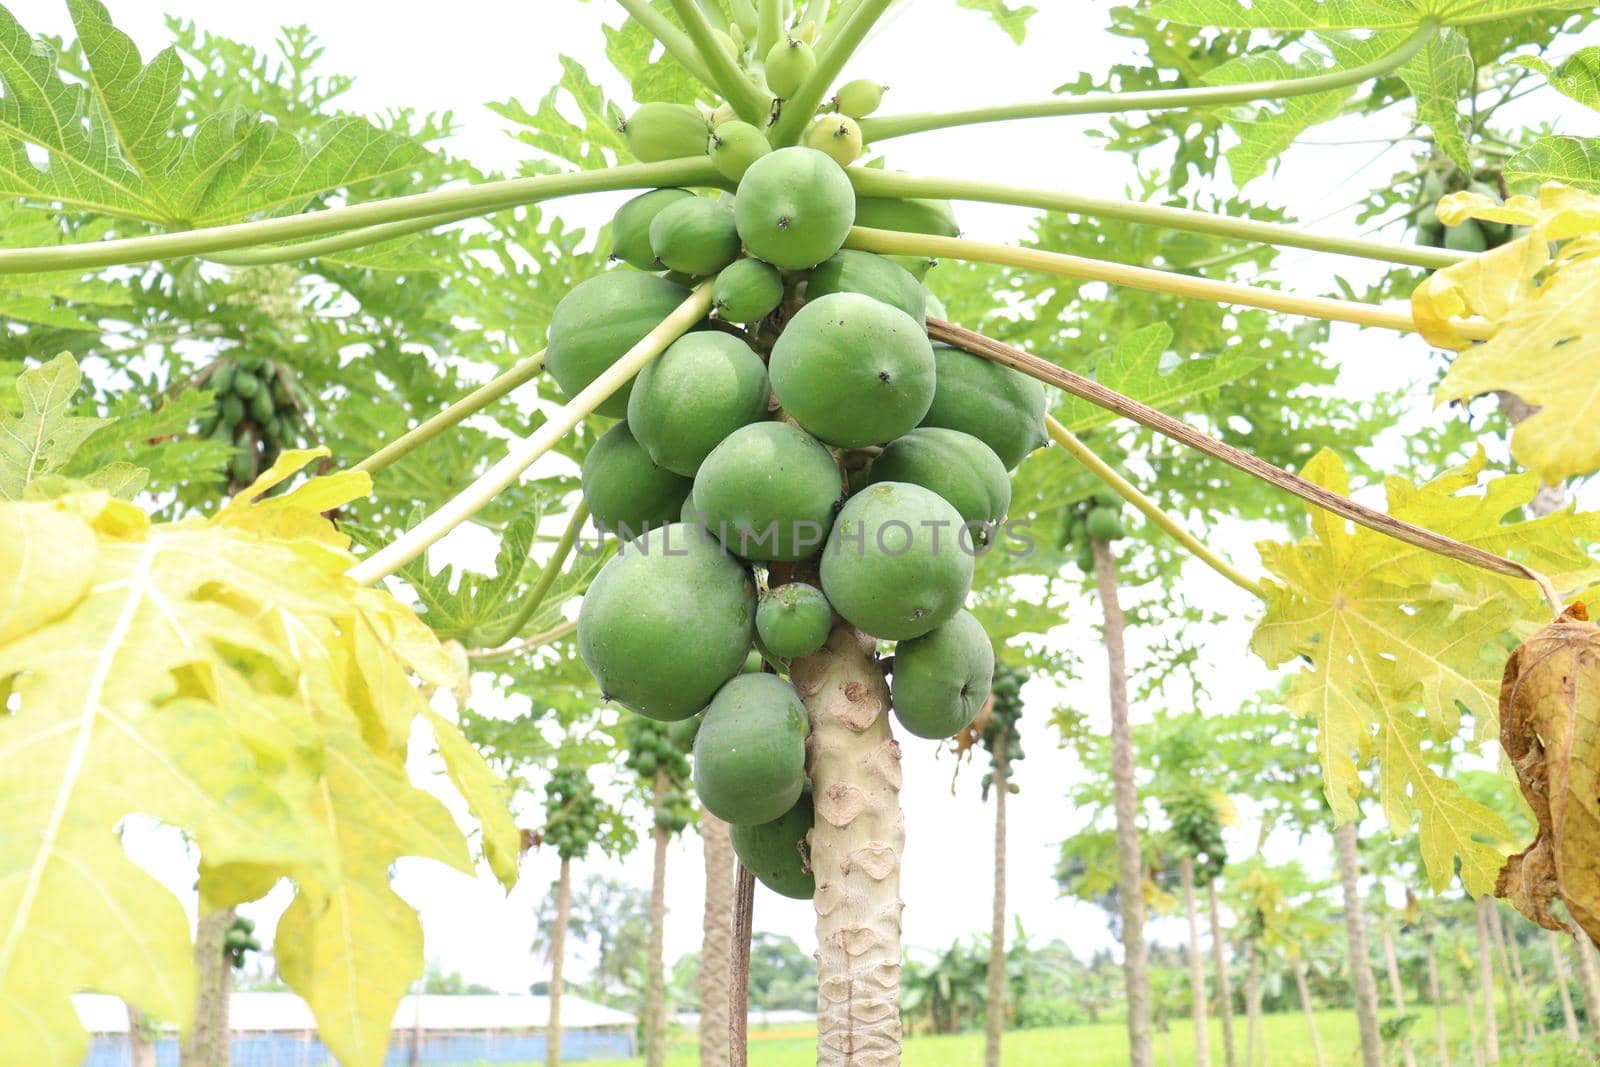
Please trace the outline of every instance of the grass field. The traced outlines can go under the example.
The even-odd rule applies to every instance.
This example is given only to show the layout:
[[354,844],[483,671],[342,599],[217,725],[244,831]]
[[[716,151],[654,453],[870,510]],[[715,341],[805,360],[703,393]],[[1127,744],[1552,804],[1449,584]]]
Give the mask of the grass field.
[[[1127,1060],[1125,1032],[1121,1021],[1067,1028],[1014,1031],[1005,1035],[1003,1046],[1005,1067],[1121,1067]],[[903,1060],[907,1067],[982,1067],[983,1036],[977,1032],[944,1037],[915,1036],[905,1041]],[[1314,1067],[1316,1062],[1303,1014],[1268,1015],[1263,1023],[1269,1062],[1274,1067]],[[750,1067],[814,1067],[814,1038],[789,1031],[783,1036],[751,1035]],[[1317,1022],[1327,1067],[1339,1067],[1359,1061],[1357,1028],[1353,1011],[1320,1013]],[[1156,1035],[1157,1067],[1176,1067],[1193,1063],[1193,1031],[1186,1021]],[[1459,1007],[1445,1010],[1453,1061],[1470,1062],[1466,1020]],[[1432,1010],[1422,1007],[1411,1036],[1423,1063],[1436,1062]],[[697,1057],[692,1034],[683,1034],[668,1057],[667,1067],[697,1067]],[[639,1067],[641,1059],[622,1061],[591,1061],[590,1067]],[[1213,1062],[1221,1063],[1220,1025],[1212,1021]],[[1242,1059],[1244,1035],[1242,1018],[1236,1020],[1236,1033]],[[1513,1053],[1508,1034],[1502,1037],[1504,1057]]]

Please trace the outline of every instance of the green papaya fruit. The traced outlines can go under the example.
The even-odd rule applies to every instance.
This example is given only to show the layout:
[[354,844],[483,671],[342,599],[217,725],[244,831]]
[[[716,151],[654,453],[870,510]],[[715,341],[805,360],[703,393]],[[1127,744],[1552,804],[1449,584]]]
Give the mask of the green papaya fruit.
[[233,381],[237,373],[237,367],[233,361],[224,359],[219,361],[207,384],[218,395],[227,393],[231,391]]
[[867,633],[885,640],[902,640],[921,636],[949,620],[960,610],[971,586],[974,567],[973,553],[962,548],[956,535],[962,519],[954,507],[929,489],[907,483],[885,482],[871,485],[848,500],[838,516],[823,553],[820,569],[822,589],[840,616]]
[[289,408],[294,406],[295,398],[292,390],[288,384],[286,378],[281,374],[274,374],[270,382],[271,391],[275,404],[281,408]]
[[740,256],[740,242],[732,209],[716,200],[697,196],[674,201],[658,213],[650,224],[650,244],[657,263],[662,267],[698,276],[715,274]]
[[857,200],[855,224],[863,227],[955,237],[961,235],[951,204],[945,200],[862,197]]
[[740,427],[766,418],[769,389],[766,366],[744,341],[728,333],[708,330],[684,335],[638,373],[628,401],[628,427],[656,464],[683,477],[692,477],[707,455],[729,434]]
[[923,286],[925,316],[943,319],[948,319],[948,313],[944,302],[925,286]]
[[676,524],[658,528],[623,546],[597,573],[581,603],[577,633],[579,652],[606,696],[651,719],[670,722],[687,718],[704,708],[719,688],[743,666],[752,642],[756,593],[749,571],[702,531],[691,525]]
[[1015,370],[949,346],[935,345],[933,350],[937,371],[937,383],[932,403],[919,424],[960,430],[979,438],[994,451],[1008,470],[1014,469],[1024,458],[1046,442],[1044,390],[1040,382]]
[[814,823],[814,810],[809,790],[803,790],[801,796],[786,813],[767,823],[731,826],[729,831],[732,846],[741,863],[765,886],[780,895],[794,899],[809,900],[815,895],[815,881],[810,866],[807,837]]
[[1485,251],[1488,246],[1485,233],[1476,220],[1468,219],[1458,225],[1444,228],[1444,247],[1457,251],[1476,253]]
[[988,446],[968,433],[939,427],[919,427],[890,442],[874,460],[869,474],[872,482],[907,482],[932,490],[954,506],[973,532],[970,544],[987,544],[987,526],[1004,518],[1011,502],[1011,483],[1003,463]]
[[921,637],[901,642],[896,647],[890,701],[896,717],[908,733],[933,740],[951,737],[974,721],[988,697],[993,677],[994,655],[992,643],[980,622],[969,611],[961,610],[945,623]]
[[755,161],[771,152],[771,146],[763,132],[752,124],[737,119],[717,125],[709,140],[709,154],[718,172],[730,180],[737,182]]
[[1125,533],[1119,510],[1112,508],[1097,506],[1089,512],[1085,524],[1085,529],[1089,537],[1096,540],[1109,541],[1120,539]]
[[[585,280],[563,296],[552,315],[547,344],[546,368],[568,399],[576,395],[658,325],[689,295],[688,290],[661,277],[624,270],[611,270]],[[615,418],[625,416],[631,381],[598,406],[597,413]]]
[[249,409],[252,418],[258,424],[264,426],[270,422],[274,416],[276,409],[270,391],[265,389],[260,389],[250,398]]
[[602,434],[583,459],[581,481],[584,499],[599,526],[624,540],[630,540],[650,528],[658,528],[677,519],[693,484],[689,479],[657,465],[635,438],[627,422],[619,422]]
[[793,658],[810,655],[822,647],[832,629],[833,611],[821,589],[803,582],[790,582],[764,593],[758,601],[756,620],[758,640],[771,652],[783,658]]
[[723,685],[708,704],[693,746],[693,783],[704,809],[733,826],[765,823],[784,815],[800,797],[805,783],[805,741],[808,730],[807,712],[794,686],[772,674],[740,674]]
[[234,427],[219,417],[208,433],[209,437],[214,440],[225,441],[233,440]]
[[693,106],[661,102],[651,102],[641,105],[622,126],[631,151],[640,162],[656,162],[679,158],[704,155],[707,149],[708,123],[704,115]]
[[233,378],[232,391],[244,400],[250,400],[261,390],[261,380],[249,371],[240,371]]
[[1088,497],[1091,507],[1099,507],[1120,510],[1124,503],[1122,497],[1112,489],[1103,487],[1091,492]]
[[752,254],[783,270],[808,269],[828,258],[842,246],[856,215],[854,190],[841,168],[823,153],[801,145],[778,149],[754,161],[741,178],[734,201],[738,235]]
[[904,267],[890,259],[868,252],[850,249],[842,249],[812,270],[807,282],[806,299],[810,300],[836,292],[860,293],[897,308],[920,324],[926,318],[926,290]]
[[657,214],[673,203],[696,195],[687,190],[676,188],[653,189],[627,201],[616,213],[612,222],[613,259],[619,259],[640,270],[656,271],[655,256],[650,243],[650,226]]
[[241,447],[235,451],[231,461],[231,472],[233,483],[242,486],[247,485],[252,482],[256,474],[255,458],[250,447]]
[[789,99],[816,67],[816,59],[814,51],[809,43],[797,37],[790,36],[780,40],[770,49],[765,59],[765,75],[768,87],[778,99]]
[[1424,231],[1444,228],[1437,214],[1436,207],[1433,203],[1428,203],[1419,208],[1416,214],[1416,225],[1419,231]]
[[845,115],[836,114],[819,117],[806,131],[802,143],[827,155],[842,167],[850,165],[860,156],[863,149],[863,137],[861,129],[855,120]]
[[781,304],[784,293],[784,284],[778,269],[760,260],[746,257],[737,260],[718,273],[713,289],[713,307],[716,314],[726,321],[744,324],[756,323],[767,317]]
[[244,401],[235,393],[230,393],[222,399],[220,406],[221,421],[230,428],[238,426],[244,419],[246,412]]
[[928,412],[936,391],[934,354],[922,324],[899,309],[861,294],[840,292],[808,301],[789,321],[769,356],[769,374],[774,392],[786,412],[815,436],[836,447],[855,448],[889,441],[917,425]]
[[1446,194],[1443,178],[1437,170],[1430,170],[1423,178],[1421,186],[1421,197],[1424,203],[1434,204]]
[[1086,574],[1094,574],[1094,561],[1092,547],[1085,541],[1079,549],[1075,558],[1075,562],[1079,569]]
[[833,102],[836,109],[844,115],[857,119],[863,118],[877,110],[881,103],[886,86],[868,79],[856,79],[839,88]]
[[829,451],[807,433],[786,423],[770,421],[747,424],[727,436],[704,460],[694,478],[693,503],[706,525],[738,557],[756,560],[798,560],[816,554],[831,527],[841,491],[840,473]]

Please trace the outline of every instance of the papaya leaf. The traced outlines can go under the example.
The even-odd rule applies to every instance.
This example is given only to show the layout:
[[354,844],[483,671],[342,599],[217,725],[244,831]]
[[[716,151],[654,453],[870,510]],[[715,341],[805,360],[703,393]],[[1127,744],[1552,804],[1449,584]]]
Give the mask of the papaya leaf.
[[0,415],[0,500],[21,500],[31,485],[64,467],[87,438],[104,424],[104,420],[70,414],[82,377],[75,360],[63,352],[49,362],[18,375],[15,386],[22,410],[15,416]]
[[1004,0],[957,0],[958,7],[987,13],[990,19],[1017,44],[1021,44],[1025,38],[1027,21],[1039,11],[1031,5],[1018,5],[1013,7]]
[[[712,98],[698,80],[673,59],[663,54],[657,59],[658,41],[638,20],[629,18],[619,27],[605,26],[606,57],[630,86],[634,99],[640,102],[655,101],[689,104],[702,100],[709,102]],[[651,0],[651,6],[668,21],[678,22],[667,0]]]
[[[609,167],[631,158],[626,139],[619,128],[624,116],[619,107],[606,98],[600,86],[590,79],[583,65],[564,54],[560,59],[563,71],[561,81],[546,93],[533,113],[515,99],[488,105],[490,110],[519,126],[512,134],[518,141],[585,170]],[[560,105],[566,101],[574,106],[582,120],[581,125],[566,118]]]
[[486,860],[503,886],[509,890],[516,881],[521,852],[521,834],[509,811],[509,789],[506,782],[493,772],[456,725],[429,708],[427,715],[441,758],[452,781],[483,828],[482,845]]
[[1427,125],[1434,135],[1435,144],[1463,172],[1470,173],[1472,169],[1458,104],[1474,84],[1475,68],[1466,37],[1454,28],[1444,28],[1433,35],[1419,53],[1396,72],[1405,83],[1415,101],[1418,121]]
[[1591,46],[1577,51],[1555,67],[1542,57],[1534,55],[1522,55],[1510,57],[1507,62],[1542,73],[1552,88],[1573,100],[1591,109],[1600,111],[1600,46]]
[[[1230,125],[1240,142],[1228,148],[1225,153],[1235,185],[1241,187],[1265,172],[1268,163],[1288,148],[1301,133],[1311,126],[1335,118],[1351,89],[1287,97],[1274,105],[1248,106],[1229,110]],[[1292,63],[1277,52],[1262,52],[1238,57],[1208,72],[1204,78],[1208,84],[1225,85],[1268,80],[1287,80],[1327,73],[1328,69],[1313,54],[1304,55]]]
[[1257,0],[1247,5],[1234,0],[1161,0],[1145,10],[1148,16],[1187,25],[1234,29],[1313,30],[1332,29],[1382,29],[1414,27],[1429,17],[1450,26],[1497,20],[1537,10],[1584,10],[1590,7],[1588,0]]
[[1600,137],[1585,138],[1568,135],[1553,135],[1539,138],[1507,160],[1504,173],[1507,182],[1517,186],[1556,182],[1600,194]]

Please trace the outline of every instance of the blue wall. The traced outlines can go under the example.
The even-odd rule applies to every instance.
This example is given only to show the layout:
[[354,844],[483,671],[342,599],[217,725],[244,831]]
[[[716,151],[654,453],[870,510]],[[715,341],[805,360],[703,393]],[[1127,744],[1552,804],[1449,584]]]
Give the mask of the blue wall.
[[[544,1035],[443,1035],[431,1037],[424,1035],[417,1063],[426,1067],[475,1067],[480,1064],[537,1063],[545,1059]],[[295,1035],[263,1034],[236,1036],[232,1044],[232,1067],[336,1067],[335,1061],[319,1040],[303,1040]],[[631,1035],[583,1030],[563,1030],[562,1061],[630,1058],[635,1052]],[[130,1055],[125,1036],[95,1036],[83,1067],[130,1067]],[[385,1060],[385,1067],[406,1067],[410,1062],[409,1033],[394,1042]],[[179,1067],[178,1041],[167,1037],[157,1044],[158,1067]]]

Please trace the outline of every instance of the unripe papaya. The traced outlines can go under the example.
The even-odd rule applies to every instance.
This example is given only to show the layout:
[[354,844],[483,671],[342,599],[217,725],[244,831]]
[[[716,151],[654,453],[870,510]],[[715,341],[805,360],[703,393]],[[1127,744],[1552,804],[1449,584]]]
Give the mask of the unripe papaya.
[[780,99],[787,99],[793,95],[815,68],[817,58],[810,44],[796,37],[786,37],[775,44],[768,52],[765,62],[765,74],[769,90]]
[[[907,482],[932,490],[954,506],[968,524],[988,524],[1004,519],[1011,500],[1011,484],[1003,463],[985,443],[969,434],[945,428],[919,427],[890,442],[872,464],[870,475],[872,482]],[[977,528],[972,537],[976,544],[986,543],[985,531]]]
[[732,825],[762,824],[785,815],[800,797],[805,783],[805,743],[809,721],[802,701],[792,685],[772,674],[739,674],[721,687],[708,705],[693,746],[693,782],[705,810]]
[[962,548],[956,535],[962,518],[948,502],[926,488],[905,483],[887,482],[871,485],[849,499],[837,518],[822,557],[820,574],[823,591],[840,616],[867,633],[885,640],[903,640],[921,636],[951,619],[961,608],[972,584],[974,556]]
[[[575,396],[657,326],[689,295],[687,289],[660,277],[624,270],[612,270],[585,280],[563,296],[552,315],[547,344],[546,368],[567,397]],[[598,406],[597,413],[618,419],[625,416],[631,381]]]
[[1485,251],[1488,246],[1484,232],[1476,220],[1468,219],[1457,225],[1444,228],[1444,247],[1457,251],[1476,253]]
[[752,163],[740,181],[734,203],[738,234],[751,253],[783,270],[809,269],[835,253],[843,244],[855,217],[853,188],[841,169],[823,153],[799,145],[775,150]]
[[771,152],[771,146],[763,132],[752,124],[739,120],[725,121],[716,127],[709,140],[709,154],[717,171],[730,180],[737,182],[755,161]]
[[801,797],[784,815],[767,823],[730,826],[730,837],[733,848],[740,861],[764,886],[785,897],[808,900],[815,896],[815,881],[810,867],[807,837],[814,823],[814,810],[809,791],[803,791]]
[[863,227],[955,237],[961,233],[949,201],[944,200],[862,197],[858,199],[855,224]]
[[899,309],[858,293],[833,293],[808,302],[790,319],[769,357],[769,373],[775,395],[786,411],[803,427],[832,446],[855,448],[889,441],[914,427],[927,413],[935,392],[935,364],[932,348],[922,326]]
[[246,401],[251,400],[260,391],[261,385],[260,379],[254,374],[248,371],[241,371],[235,375],[232,385],[232,391]]
[[264,388],[259,388],[250,399],[249,408],[252,419],[260,425],[264,426],[272,420],[275,414],[275,406],[270,391]]
[[595,520],[602,528],[627,541],[650,528],[659,527],[675,521],[692,486],[689,479],[657,465],[635,438],[627,422],[619,422],[606,431],[590,449],[583,462],[581,480],[584,498]]
[[740,427],[766,418],[769,387],[765,365],[743,340],[727,333],[709,330],[685,335],[639,372],[629,399],[627,425],[657,466],[685,477],[692,477],[707,455],[727,436]]
[[922,287],[924,296],[925,316],[943,319],[948,319],[948,312],[943,301],[924,285]]
[[798,560],[816,553],[830,529],[842,488],[837,466],[827,449],[805,432],[783,422],[755,422],[730,433],[704,460],[694,478],[693,503],[710,531],[720,537],[730,550],[742,558],[758,560]]
[[919,282],[899,264],[885,257],[868,252],[851,249],[842,249],[812,270],[807,283],[806,295],[807,301],[836,292],[851,292],[863,294],[902,310],[916,322],[924,322],[926,315],[925,290]]
[[237,366],[232,360],[221,360],[206,384],[217,394],[223,394],[231,391],[233,381],[237,373]]
[[255,458],[250,448],[240,448],[234,453],[231,463],[232,480],[238,485],[246,485],[254,479],[256,471]]
[[664,188],[649,191],[627,201],[616,213],[612,223],[613,257],[644,271],[657,271],[654,254],[650,242],[650,226],[657,214],[672,203],[695,196],[690,191],[677,188]]
[[656,162],[679,158],[704,155],[707,147],[708,124],[704,115],[693,106],[661,102],[651,102],[641,105],[622,126],[631,151],[642,162]]
[[937,370],[937,385],[932,404],[920,424],[960,430],[979,438],[993,450],[1008,470],[1014,469],[1028,454],[1044,444],[1047,438],[1044,425],[1045,399],[1042,384],[1020,372],[949,346],[935,345],[934,354]]
[[1086,574],[1092,574],[1094,570],[1094,559],[1092,549],[1086,541],[1080,547],[1075,558],[1076,565]]
[[847,115],[834,114],[821,117],[812,124],[806,132],[803,143],[826,154],[841,166],[848,166],[860,156],[863,148],[863,138],[859,125]]
[[859,119],[871,114],[880,106],[886,86],[868,79],[858,79],[847,83],[838,90],[834,99],[834,106],[841,113],[852,118]]
[[919,737],[934,739],[950,738],[974,721],[989,695],[994,673],[993,645],[981,624],[969,611],[961,610],[945,623],[923,636],[897,644],[890,700],[897,719],[907,731]]
[[740,243],[732,209],[726,205],[705,197],[694,196],[670,203],[655,216],[650,225],[650,244],[657,263],[662,267],[697,276],[713,275],[739,257]]
[[237,394],[231,393],[222,399],[220,406],[221,422],[231,429],[242,422],[246,413],[244,403]]
[[721,685],[742,668],[752,643],[756,589],[748,571],[715,540],[691,525],[664,526],[620,547],[618,553],[602,567],[582,601],[577,632],[579,652],[605,694],[644,716],[663,721],[682,720],[703,709]]
[[719,272],[713,287],[713,308],[716,314],[725,321],[746,324],[759,322],[773,312],[782,301],[784,293],[782,277],[776,268],[760,260],[748,257],[737,260]]
[[234,427],[230,425],[219,416],[207,433],[211,440],[228,441],[232,439],[234,431]]
[[833,610],[821,590],[803,582],[790,582],[763,594],[758,601],[756,621],[758,639],[772,654],[789,659],[812,654],[823,646],[832,628]]
[[1096,506],[1089,513],[1085,522],[1085,530],[1089,537],[1103,541],[1111,541],[1119,539],[1126,534],[1118,509]]

